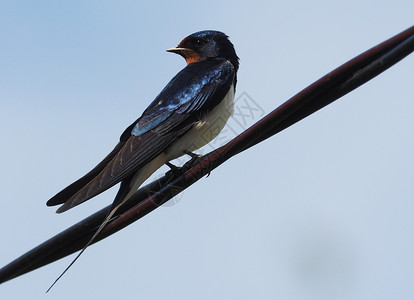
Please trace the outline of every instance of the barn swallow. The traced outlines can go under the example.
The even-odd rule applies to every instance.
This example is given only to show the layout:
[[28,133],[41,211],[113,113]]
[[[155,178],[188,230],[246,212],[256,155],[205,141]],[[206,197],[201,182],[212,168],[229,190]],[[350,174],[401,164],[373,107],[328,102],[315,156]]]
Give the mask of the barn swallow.
[[48,206],[63,204],[56,212],[60,213],[66,211],[96,196],[120,182],[120,188],[113,202],[110,212],[95,234],[63,273],[55,282],[59,279],[90,244],[111,218],[120,206],[124,204],[147,178],[163,165],[174,159],[198,149],[210,142],[223,128],[233,111],[234,99],[239,63],[233,44],[229,41],[228,36],[221,32],[208,30],[195,33],[183,39],[177,47],[166,50],[180,55],[186,60],[187,66],[178,73],[166,86],[138,119],[129,126],[120,137],[120,141],[110,153],[92,170],[47,201]]

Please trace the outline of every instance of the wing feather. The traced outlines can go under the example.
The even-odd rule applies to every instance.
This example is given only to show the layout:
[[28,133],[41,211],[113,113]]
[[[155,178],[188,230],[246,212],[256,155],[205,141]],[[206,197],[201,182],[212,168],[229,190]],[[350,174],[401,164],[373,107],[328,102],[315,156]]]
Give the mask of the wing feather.
[[[167,149],[174,142],[188,132],[199,119],[218,104],[227,93],[234,79],[234,68],[230,62],[223,60],[221,61],[209,61],[191,64],[177,74],[144,112],[140,118],[128,127],[121,137],[121,141],[107,157],[90,172],[80,179],[76,181],[48,201],[47,205],[53,205],[65,203],[58,211],[65,211],[99,194],[125,179],[132,176],[149,162]],[[188,86],[183,91],[182,86]]]

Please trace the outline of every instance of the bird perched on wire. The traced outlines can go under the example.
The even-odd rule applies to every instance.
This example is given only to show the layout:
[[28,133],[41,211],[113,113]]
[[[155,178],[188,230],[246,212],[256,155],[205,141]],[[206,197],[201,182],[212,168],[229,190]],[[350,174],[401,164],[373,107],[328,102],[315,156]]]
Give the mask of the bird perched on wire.
[[232,44],[223,32],[209,30],[195,33],[182,40],[177,47],[166,50],[178,54],[186,60],[187,66],[173,78],[137,120],[130,125],[121,136],[119,142],[111,152],[94,168],[88,173],[58,193],[47,202],[48,206],[63,204],[56,212],[60,213],[66,211],[96,196],[120,182],[120,188],[114,200],[109,214],[94,235],[68,267],[56,280],[49,290],[91,243],[112,217],[119,207],[125,203],[146,179],[164,164],[180,156],[198,149],[214,139],[223,128],[233,111],[235,90],[239,65],[239,59]]

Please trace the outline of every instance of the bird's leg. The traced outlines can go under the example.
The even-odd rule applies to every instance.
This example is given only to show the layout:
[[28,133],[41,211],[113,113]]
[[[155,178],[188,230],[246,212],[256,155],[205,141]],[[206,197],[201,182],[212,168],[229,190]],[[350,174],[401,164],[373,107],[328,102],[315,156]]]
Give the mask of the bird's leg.
[[171,169],[167,172],[166,171],[166,175],[172,174],[178,176],[183,174],[183,172],[182,168],[178,167],[171,163],[167,161],[165,164]]
[[185,150],[183,152],[191,157],[192,158],[181,167],[178,167],[173,164],[169,162],[164,163],[171,169],[165,174],[167,175],[172,174],[176,176],[180,176],[193,166],[197,161],[203,157],[202,155],[199,155],[189,151]]
[[199,155],[187,150],[184,150],[184,154],[186,154],[190,156],[192,160],[198,159],[199,158],[203,156],[201,155]]
[[196,164],[203,156],[204,155],[199,155],[189,151],[185,150],[184,149],[184,153],[190,156],[191,158],[190,160],[183,165],[181,169],[184,169],[182,170],[186,171]]
[[165,164],[174,172],[174,171],[178,171],[180,168],[171,163],[167,161]]

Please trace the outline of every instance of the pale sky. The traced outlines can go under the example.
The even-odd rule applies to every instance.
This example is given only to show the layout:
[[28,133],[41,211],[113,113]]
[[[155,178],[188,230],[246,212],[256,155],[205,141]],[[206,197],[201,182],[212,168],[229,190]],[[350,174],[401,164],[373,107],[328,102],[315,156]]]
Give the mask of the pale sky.
[[[414,167],[414,98],[413,93],[414,59],[411,55],[367,84],[290,128],[230,160],[188,189],[173,203],[168,203],[122,231],[89,248],[49,294],[43,293],[73,259],[73,255],[3,284],[0,288],[0,299],[264,299],[414,299],[414,258],[414,193],[413,189]],[[324,1],[250,1],[228,2],[223,1],[146,3],[131,1],[40,1],[3,1],[0,5],[0,95],[1,181],[0,197],[3,201],[1,267],[56,234],[112,202],[117,187],[66,213],[58,215],[44,203],[56,193],[91,169],[114,147],[124,129],[137,118],[174,75],[186,65],[182,58],[164,50],[177,45],[186,35],[205,29],[220,30],[229,35],[240,58],[236,106],[243,114],[246,104],[258,109],[246,119],[237,114],[229,123],[231,130],[222,134],[219,143],[225,142],[323,75],[357,55],[413,25],[414,1]],[[153,176],[159,176],[168,169],[164,168]]]

